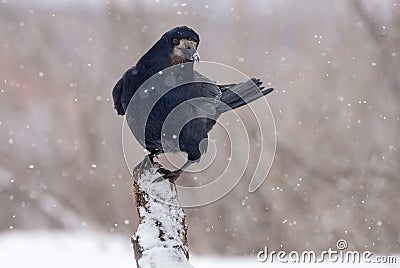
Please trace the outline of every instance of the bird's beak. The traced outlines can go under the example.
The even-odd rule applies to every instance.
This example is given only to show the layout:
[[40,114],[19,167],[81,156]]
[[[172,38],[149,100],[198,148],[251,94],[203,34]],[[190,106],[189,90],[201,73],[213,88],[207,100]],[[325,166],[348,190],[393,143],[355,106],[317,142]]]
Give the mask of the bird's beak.
[[173,64],[177,64],[190,61],[192,62],[196,61],[198,62],[200,58],[196,48],[197,47],[197,43],[193,40],[181,39],[179,44],[175,46],[174,47],[172,52],[170,56],[171,56],[172,62]]
[[188,59],[191,61],[199,61],[199,55],[196,48],[197,45],[195,41],[191,40],[183,39],[179,42],[181,43],[177,46],[181,48],[183,53],[186,54],[187,59]]
[[190,58],[191,61],[198,62],[200,61],[200,57],[198,51],[197,53],[197,49],[195,52]]

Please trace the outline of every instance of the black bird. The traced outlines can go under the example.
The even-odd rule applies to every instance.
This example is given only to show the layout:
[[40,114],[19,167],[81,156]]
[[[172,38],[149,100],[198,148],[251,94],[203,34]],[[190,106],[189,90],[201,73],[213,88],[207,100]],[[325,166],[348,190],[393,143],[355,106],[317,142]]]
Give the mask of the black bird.
[[194,62],[200,60],[197,51],[200,40],[199,35],[189,27],[179,26],[165,33],[139,60],[136,65],[125,72],[112,91],[114,106],[120,116],[126,114],[128,124],[132,132],[141,145],[150,152],[149,156],[151,160],[160,153],[173,152],[186,152],[188,160],[183,167],[175,171],[160,169],[158,170],[166,175],[162,176],[173,182],[187,166],[194,162],[199,162],[201,155],[207,150],[207,141],[208,133],[215,124],[218,117],[225,112],[245,105],[273,91],[272,87],[265,90],[260,80],[253,78],[245,82],[237,84],[219,85],[192,69]]

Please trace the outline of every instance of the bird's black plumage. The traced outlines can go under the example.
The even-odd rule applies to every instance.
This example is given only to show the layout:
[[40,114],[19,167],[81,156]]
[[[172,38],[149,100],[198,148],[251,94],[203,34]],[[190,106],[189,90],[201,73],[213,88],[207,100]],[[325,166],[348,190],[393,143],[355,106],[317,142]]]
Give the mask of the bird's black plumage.
[[177,27],[166,33],[152,46],[149,51],[140,58],[136,65],[125,72],[122,78],[118,81],[113,90],[114,105],[119,115],[124,115],[128,105],[133,95],[142,83],[158,72],[171,66],[170,54],[173,48],[173,39],[189,38],[197,42],[197,47],[201,38],[191,29],[185,26],[181,27]]
[[[153,46],[149,51],[140,58],[136,65],[127,70],[115,86],[112,93],[116,110],[119,115],[126,115],[128,124],[135,137],[153,156],[163,152],[186,152],[188,156],[188,163],[198,161],[207,148],[207,143],[201,143],[201,141],[208,138],[208,133],[215,124],[218,117],[225,112],[240,107],[261,97],[271,92],[274,89],[264,89],[260,80],[254,78],[243,83],[226,85],[218,85],[200,74],[193,69],[193,61],[198,58],[197,50],[200,40],[198,34],[186,26],[181,26],[173,29],[164,34]],[[173,175],[178,175],[184,168],[177,170]],[[167,68],[167,73],[162,72]],[[172,176],[173,180],[178,176]]]

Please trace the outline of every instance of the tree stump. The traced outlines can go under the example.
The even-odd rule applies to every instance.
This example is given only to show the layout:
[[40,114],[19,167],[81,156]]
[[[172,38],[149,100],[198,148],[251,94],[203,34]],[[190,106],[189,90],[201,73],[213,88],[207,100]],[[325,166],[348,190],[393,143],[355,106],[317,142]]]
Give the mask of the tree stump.
[[133,194],[139,219],[139,224],[136,232],[132,238],[132,242],[137,266],[141,268],[154,267],[192,267],[189,262],[189,253],[187,243],[187,227],[185,223],[185,214],[179,203],[175,185],[162,177],[162,174],[158,173],[156,168],[147,156],[144,160],[135,167],[133,174],[134,179],[133,188]]

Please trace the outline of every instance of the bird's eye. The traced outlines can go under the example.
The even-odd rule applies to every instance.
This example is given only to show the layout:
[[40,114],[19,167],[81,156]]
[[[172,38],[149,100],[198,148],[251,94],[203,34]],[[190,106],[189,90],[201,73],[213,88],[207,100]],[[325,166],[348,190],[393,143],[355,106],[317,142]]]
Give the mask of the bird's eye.
[[178,45],[179,44],[179,40],[176,38],[175,37],[172,41],[174,45]]

